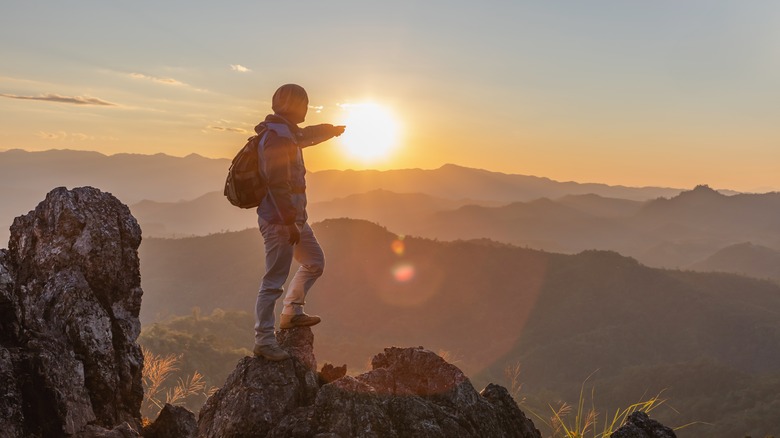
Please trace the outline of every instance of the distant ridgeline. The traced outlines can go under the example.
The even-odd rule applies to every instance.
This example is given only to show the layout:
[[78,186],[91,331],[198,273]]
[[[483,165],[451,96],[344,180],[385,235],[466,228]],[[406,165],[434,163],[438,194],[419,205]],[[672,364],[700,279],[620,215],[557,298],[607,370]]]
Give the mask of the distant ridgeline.
[[[14,216],[32,209],[52,187],[96,186],[113,194],[129,204],[145,231],[145,235],[169,236],[200,235],[227,230],[239,230],[252,226],[253,221],[226,203],[220,195],[229,164],[229,159],[210,159],[193,154],[186,157],[174,157],[163,154],[150,155],[130,154],[105,155],[95,152],[60,150],[37,152],[11,150],[0,153],[0,198],[4,201],[0,207],[0,241],[6,242],[8,228]],[[463,201],[502,203],[533,200],[542,197],[555,198],[572,194],[596,193],[602,196],[642,200],[677,194],[679,190],[659,188],[633,188],[595,184],[561,183],[544,178],[504,174],[450,165],[430,170],[411,169],[386,171],[331,171],[308,173],[310,203],[325,202],[351,195],[383,189],[401,193],[422,193],[433,197]],[[187,216],[194,211],[205,214]]]
[[[745,269],[760,264],[761,254],[719,253],[720,263],[706,262],[727,247],[748,243],[780,253],[780,194],[749,195],[725,191],[717,192],[704,185],[683,193],[680,189],[638,188],[554,181],[544,178],[499,173],[450,165],[431,170],[411,169],[384,171],[324,171],[307,174],[310,222],[343,217],[370,220],[398,233],[447,240],[485,238],[526,247],[573,254],[588,249],[612,250],[632,257],[649,266],[707,270],[714,269],[776,279],[779,275],[774,267]],[[93,152],[65,151],[27,152],[15,150],[0,153],[0,242],[8,239],[7,229],[15,215],[32,209],[49,189],[56,186],[96,185],[128,202],[146,237],[185,237],[256,228],[254,214],[231,207],[220,193],[229,162],[192,155],[182,158],[166,156],[122,154],[107,156]]]

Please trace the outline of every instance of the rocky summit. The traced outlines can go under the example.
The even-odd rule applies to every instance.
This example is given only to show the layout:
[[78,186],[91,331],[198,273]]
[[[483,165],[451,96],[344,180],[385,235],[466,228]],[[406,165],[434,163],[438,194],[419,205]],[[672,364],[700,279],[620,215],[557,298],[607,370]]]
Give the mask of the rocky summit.
[[247,357],[241,360],[222,388],[208,400],[199,414],[199,437],[480,437],[508,437],[529,438],[542,436],[518,406],[504,387],[491,384],[478,394],[462,371],[434,353],[423,348],[388,348],[373,358],[371,371],[354,377],[345,375],[343,367],[338,378],[333,379],[334,367],[327,363],[323,368],[329,376],[319,376],[312,367],[317,365],[313,357],[313,337],[310,327],[279,331],[280,346],[293,354],[289,360],[273,362],[261,358]]
[[0,251],[0,429],[2,437],[117,436],[138,436],[143,391],[141,377],[143,358],[136,340],[140,331],[139,313],[142,295],[137,250],[141,240],[141,230],[127,207],[111,195],[89,187],[73,189],[56,188],[31,212],[14,220],[8,249]]

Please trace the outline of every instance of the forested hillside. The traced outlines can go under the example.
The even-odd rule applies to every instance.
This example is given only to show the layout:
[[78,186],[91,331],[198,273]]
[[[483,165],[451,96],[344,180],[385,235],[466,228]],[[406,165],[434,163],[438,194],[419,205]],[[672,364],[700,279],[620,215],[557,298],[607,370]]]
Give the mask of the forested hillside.
[[[330,220],[314,225],[327,256],[326,273],[307,299],[307,310],[325,318],[315,331],[318,359],[339,364],[346,362],[354,372],[363,369],[368,358],[388,345],[419,345],[445,353],[480,384],[505,380],[504,368],[520,363],[522,390],[530,407],[543,410],[560,400],[575,402],[581,383],[595,371],[588,383],[596,386],[599,403],[609,410],[663,390],[673,408],[656,414],[665,424],[680,425],[693,421],[710,422],[715,426],[695,426],[687,436],[727,437],[750,432],[755,435],[777,431],[770,409],[776,409],[780,367],[780,288],[776,284],[727,274],[709,274],[653,269],[613,252],[588,251],[575,255],[552,254],[490,242],[444,242],[408,237],[400,241],[395,234],[368,222],[349,220]],[[178,240],[146,239],[141,248],[144,293],[143,317],[147,324],[158,314],[190,314],[195,306],[205,315],[217,308],[252,311],[262,271],[262,245],[257,231],[249,231]],[[217,328],[209,334],[235,350],[252,346],[252,319],[241,315],[243,330],[233,328],[223,339]]]

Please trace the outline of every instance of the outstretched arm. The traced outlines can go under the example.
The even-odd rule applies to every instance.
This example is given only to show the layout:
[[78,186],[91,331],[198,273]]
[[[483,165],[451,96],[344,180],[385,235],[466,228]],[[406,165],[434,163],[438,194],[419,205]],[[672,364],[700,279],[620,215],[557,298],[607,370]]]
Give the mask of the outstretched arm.
[[321,124],[319,125],[312,125],[301,129],[301,137],[298,141],[299,147],[304,148],[310,146],[315,145],[340,135],[344,132],[345,128],[343,125],[337,126],[330,124]]

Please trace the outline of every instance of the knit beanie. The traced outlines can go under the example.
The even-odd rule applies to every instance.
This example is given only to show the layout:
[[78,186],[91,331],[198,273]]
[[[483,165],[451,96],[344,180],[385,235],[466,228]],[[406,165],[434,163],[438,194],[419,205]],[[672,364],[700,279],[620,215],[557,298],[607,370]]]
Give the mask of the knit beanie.
[[285,84],[278,88],[274,94],[272,100],[272,108],[275,113],[282,115],[297,115],[301,114],[305,116],[309,100],[306,92],[304,88],[296,84]]

